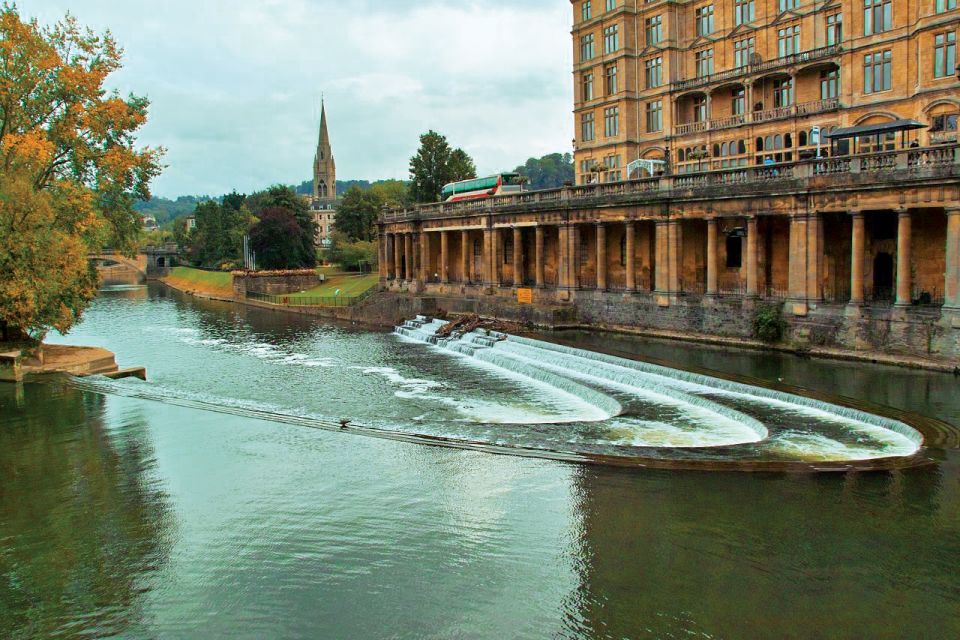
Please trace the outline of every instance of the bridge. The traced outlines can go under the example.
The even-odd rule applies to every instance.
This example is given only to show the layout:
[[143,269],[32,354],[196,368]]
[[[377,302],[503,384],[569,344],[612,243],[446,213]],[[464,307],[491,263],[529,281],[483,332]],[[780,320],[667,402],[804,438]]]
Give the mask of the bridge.
[[178,264],[180,255],[178,247],[174,244],[168,244],[159,247],[153,246],[148,246],[140,253],[133,256],[128,256],[115,251],[107,250],[101,252],[88,254],[88,260],[103,262],[105,268],[121,266],[133,271],[142,279],[157,279],[168,274],[171,268]]

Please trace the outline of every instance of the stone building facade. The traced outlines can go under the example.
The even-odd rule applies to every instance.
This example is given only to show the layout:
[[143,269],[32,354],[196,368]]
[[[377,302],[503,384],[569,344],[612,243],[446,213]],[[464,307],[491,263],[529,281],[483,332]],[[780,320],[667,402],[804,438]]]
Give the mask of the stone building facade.
[[318,247],[328,247],[333,232],[337,205],[336,180],[336,166],[329,135],[325,107],[322,103],[320,129],[318,143],[313,164],[313,193],[310,202],[310,207],[317,230],[316,243]]
[[[930,126],[906,135],[907,144],[915,140],[922,146],[956,141],[958,95],[956,37],[960,14],[955,0],[919,0],[911,3],[886,0],[678,0],[571,0],[573,15],[575,151],[578,184],[626,179],[628,163],[637,159],[667,159],[675,174],[800,159],[826,152],[824,134],[835,128],[914,118]],[[861,141],[866,146],[891,148],[902,140],[884,138]]]

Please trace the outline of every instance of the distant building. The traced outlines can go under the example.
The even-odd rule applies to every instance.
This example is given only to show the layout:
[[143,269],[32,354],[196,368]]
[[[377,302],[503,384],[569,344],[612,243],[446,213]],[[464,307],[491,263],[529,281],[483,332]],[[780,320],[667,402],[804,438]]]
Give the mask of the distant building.
[[186,217],[186,228],[187,232],[189,232],[196,228],[197,224],[195,215],[191,214]]
[[329,136],[325,111],[325,105],[322,104],[320,130],[318,144],[313,165],[313,193],[310,203],[310,207],[317,229],[317,246],[326,247],[330,246],[338,200],[336,190],[336,167]]
[[142,215],[142,225],[145,231],[153,231],[158,230],[159,226],[156,220],[153,216],[149,215]]

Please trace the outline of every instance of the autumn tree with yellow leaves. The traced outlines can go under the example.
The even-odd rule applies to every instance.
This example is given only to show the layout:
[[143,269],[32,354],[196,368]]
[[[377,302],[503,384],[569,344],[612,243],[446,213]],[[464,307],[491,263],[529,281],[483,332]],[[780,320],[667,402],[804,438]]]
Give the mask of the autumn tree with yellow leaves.
[[97,277],[86,256],[105,245],[127,252],[133,252],[141,221],[132,206],[137,199],[149,199],[149,182],[160,172],[163,149],[137,148],[135,134],[147,120],[148,100],[134,95],[124,98],[106,88],[107,77],[120,68],[122,53],[110,33],[99,34],[81,27],[71,15],[52,26],[42,26],[35,20],[22,20],[17,5],[5,3],[0,8],[0,272],[0,341],[41,340],[51,328],[67,332],[96,294]]

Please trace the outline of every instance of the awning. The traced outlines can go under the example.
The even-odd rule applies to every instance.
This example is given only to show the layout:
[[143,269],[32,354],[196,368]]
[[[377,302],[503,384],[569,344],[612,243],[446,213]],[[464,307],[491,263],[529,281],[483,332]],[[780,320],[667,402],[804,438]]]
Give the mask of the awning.
[[927,125],[912,119],[901,119],[892,121],[874,124],[842,128],[839,128],[829,133],[825,134],[825,137],[833,139],[845,139],[857,137],[866,137],[917,129],[927,128]]

